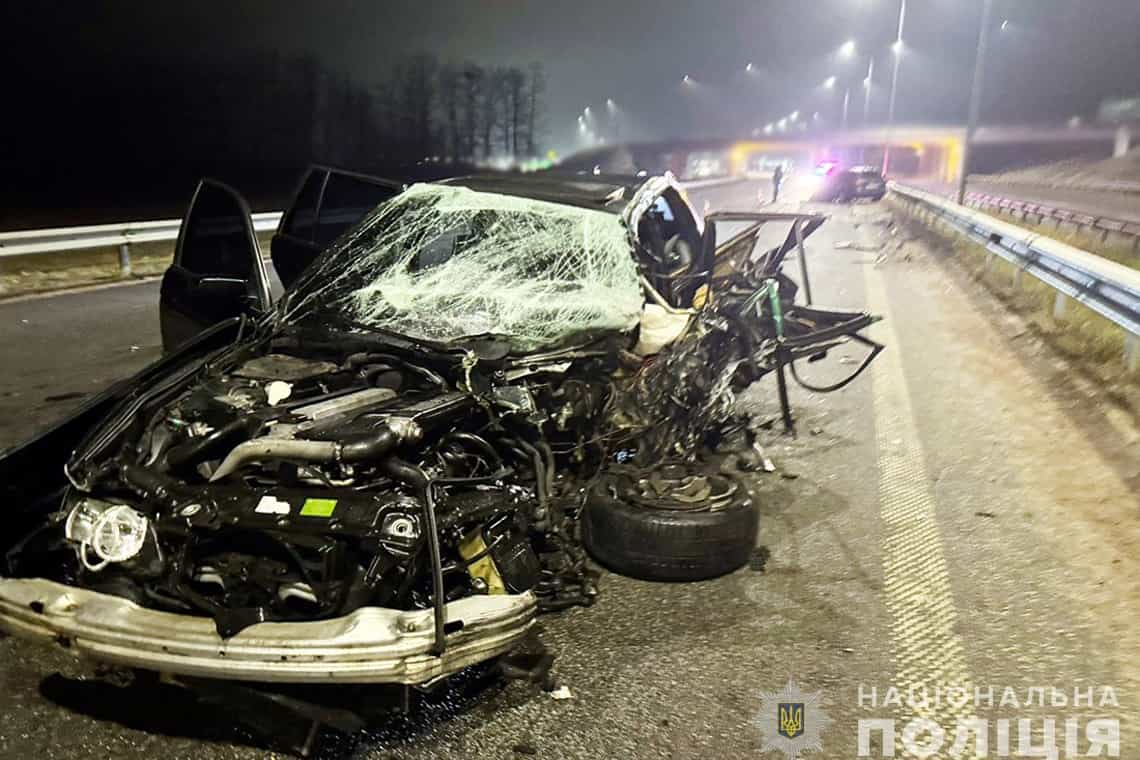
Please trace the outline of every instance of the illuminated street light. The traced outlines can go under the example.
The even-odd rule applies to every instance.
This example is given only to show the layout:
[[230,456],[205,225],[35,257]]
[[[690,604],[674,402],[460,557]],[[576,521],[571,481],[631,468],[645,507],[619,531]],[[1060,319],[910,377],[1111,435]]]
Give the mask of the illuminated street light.
[[824,80],[822,86],[827,89],[832,89],[836,86],[837,78],[834,76],[830,76]]
[[794,122],[800,117],[800,112],[797,110],[791,113],[788,118],[790,122]]
[[607,98],[606,103],[607,109],[612,112],[612,111],[616,110],[616,105],[615,101],[611,98]]
[[969,167],[971,161],[972,145],[980,114],[991,20],[994,2],[990,0],[984,0],[976,53],[965,138],[962,144],[962,149],[957,198],[958,205],[964,204]]
[[777,129],[782,132],[786,130],[788,124],[788,120],[786,117],[780,119],[776,124]]
[[764,126],[763,130],[764,134],[769,135],[773,132],[775,124],[769,123]]
[[904,35],[907,0],[901,0],[898,19],[896,40],[891,47],[894,54],[893,69],[889,99],[887,123],[887,138],[884,142],[882,171],[885,176],[889,170],[890,156],[890,134],[894,123],[900,65],[904,50]]
[[746,66],[745,68],[746,72],[752,72],[754,68],[753,62],[749,62]]
[[1002,21],[1001,28],[1000,26],[1001,31],[1006,31],[1009,27],[1011,22],[1007,19]]
[[847,40],[839,49],[839,55],[843,58],[850,58],[854,56],[857,49],[857,45],[855,40]]
[[590,106],[586,106],[584,109],[583,114],[587,117],[591,116],[591,110]]
[[685,74],[682,79],[682,83],[688,84],[692,82],[691,77],[687,74]]

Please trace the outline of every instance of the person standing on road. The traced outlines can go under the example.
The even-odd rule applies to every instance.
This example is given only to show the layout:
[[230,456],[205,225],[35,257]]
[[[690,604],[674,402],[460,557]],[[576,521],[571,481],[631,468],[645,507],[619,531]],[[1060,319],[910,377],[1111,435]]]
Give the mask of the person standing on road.
[[777,203],[779,194],[784,175],[783,167],[782,164],[777,164],[773,172],[772,179],[772,203]]

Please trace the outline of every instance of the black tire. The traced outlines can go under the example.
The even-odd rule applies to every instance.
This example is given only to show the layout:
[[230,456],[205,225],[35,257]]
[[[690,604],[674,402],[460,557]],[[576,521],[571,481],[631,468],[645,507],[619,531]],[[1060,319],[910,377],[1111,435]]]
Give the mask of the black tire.
[[714,511],[694,511],[646,507],[617,498],[610,491],[608,482],[604,479],[590,490],[582,515],[583,541],[587,550],[599,563],[620,574],[639,579],[655,581],[694,581],[712,578],[728,573],[746,564],[755,546],[758,533],[758,512],[746,495],[739,496],[727,507]]

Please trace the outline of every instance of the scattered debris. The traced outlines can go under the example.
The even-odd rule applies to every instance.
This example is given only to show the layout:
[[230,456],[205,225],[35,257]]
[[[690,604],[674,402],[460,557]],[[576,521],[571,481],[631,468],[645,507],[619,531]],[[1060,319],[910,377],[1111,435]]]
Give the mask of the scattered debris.
[[854,250],[868,252],[874,252],[882,249],[882,244],[866,243],[859,243],[852,241],[839,241],[834,244],[834,248],[838,250]]
[[768,561],[770,558],[770,550],[765,546],[758,546],[753,552],[749,561],[749,569],[755,572],[764,572]]
[[56,402],[72,400],[84,397],[88,394],[85,392],[64,392],[66,393],[57,394],[45,397],[44,402]]
[[573,695],[569,687],[562,685],[550,692],[551,697],[556,700],[565,700],[572,699]]
[[977,511],[973,514],[976,516],[988,518],[995,518],[997,515],[994,513],[986,511]]

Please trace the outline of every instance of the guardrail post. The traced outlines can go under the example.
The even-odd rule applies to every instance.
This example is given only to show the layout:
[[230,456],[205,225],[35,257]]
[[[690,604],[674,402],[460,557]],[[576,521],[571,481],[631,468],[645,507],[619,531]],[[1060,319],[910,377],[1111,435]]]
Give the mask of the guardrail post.
[[1125,342],[1124,359],[1126,367],[1130,371],[1135,371],[1140,368],[1140,337],[1130,333],[1126,335]]
[[129,277],[131,274],[131,264],[129,247],[129,243],[122,243],[119,247],[119,259],[120,275],[124,277]]
[[813,303],[806,261],[806,254],[804,246],[804,238],[801,220],[797,219],[793,223],[803,288],[805,294],[806,302],[809,306]]
[[1053,319],[1059,321],[1063,318],[1066,309],[1068,298],[1063,292],[1057,292],[1055,296],[1052,314]]

